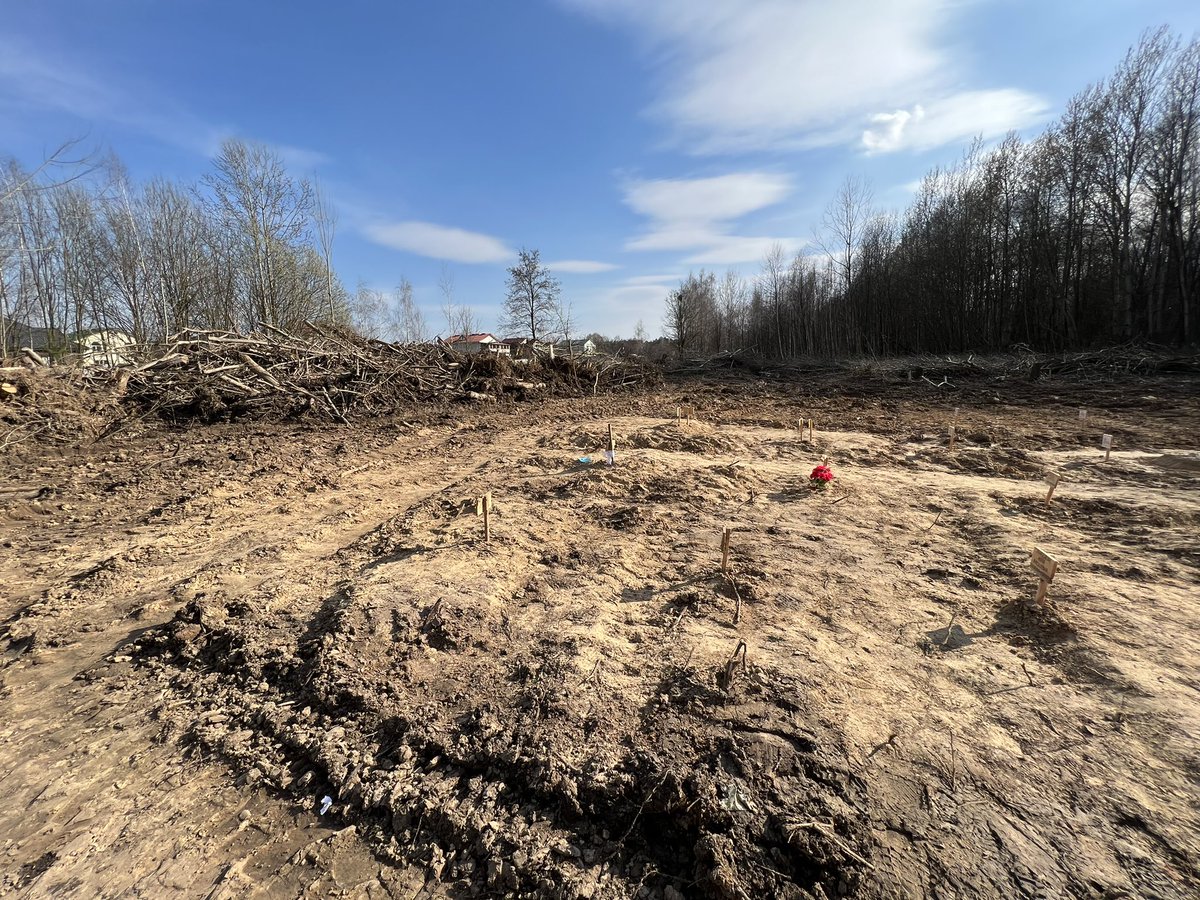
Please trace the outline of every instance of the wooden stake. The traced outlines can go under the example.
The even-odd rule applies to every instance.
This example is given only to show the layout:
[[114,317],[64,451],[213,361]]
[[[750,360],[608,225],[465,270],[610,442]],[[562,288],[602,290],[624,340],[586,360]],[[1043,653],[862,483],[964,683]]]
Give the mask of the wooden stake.
[[956,426],[952,424],[949,427],[949,438],[948,449],[952,451],[954,450],[956,439]]
[[1061,480],[1061,475],[1056,472],[1048,472],[1045,479],[1049,486],[1045,500],[1045,504],[1048,508],[1051,505],[1052,497],[1056,488]]
[[727,574],[729,570],[729,565],[728,567],[730,549],[731,529],[725,526],[722,535],[721,546],[722,556],[721,571]]
[[610,466],[615,464],[615,441],[611,422],[608,426],[607,462]]
[[1031,552],[1031,565],[1033,569],[1039,576],[1039,584],[1034,603],[1041,605],[1045,602],[1048,587],[1053,580],[1058,568],[1058,561],[1036,546]]
[[815,433],[814,420],[811,418],[808,419],[809,437],[809,441],[815,439]]
[[1102,447],[1105,451],[1105,462],[1109,461],[1110,457],[1113,440],[1113,436],[1110,434],[1104,434],[1102,437]]
[[1085,423],[1087,419],[1087,412],[1086,408],[1079,408],[1078,413],[1078,419],[1080,423]]
[[490,543],[491,537],[490,518],[492,502],[492,496],[490,492],[484,495],[482,499],[482,510],[483,514],[485,542]]

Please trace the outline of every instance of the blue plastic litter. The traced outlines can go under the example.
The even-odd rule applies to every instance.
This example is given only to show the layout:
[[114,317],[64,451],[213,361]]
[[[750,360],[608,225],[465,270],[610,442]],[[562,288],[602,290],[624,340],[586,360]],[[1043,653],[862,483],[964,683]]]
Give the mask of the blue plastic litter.
[[327,795],[322,798],[321,807],[318,814],[322,816],[328,812],[333,803],[333,798]]

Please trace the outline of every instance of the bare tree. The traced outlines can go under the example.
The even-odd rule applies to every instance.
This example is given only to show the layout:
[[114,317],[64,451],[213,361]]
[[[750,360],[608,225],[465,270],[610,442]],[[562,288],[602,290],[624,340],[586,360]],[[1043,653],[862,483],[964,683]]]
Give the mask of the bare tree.
[[453,336],[456,332],[458,324],[454,299],[455,281],[453,272],[447,264],[443,263],[441,267],[438,284],[442,299],[442,312],[446,322],[448,337]]
[[668,295],[665,325],[667,337],[675,342],[681,352],[701,352],[711,349],[716,306],[715,274],[702,271],[698,275],[690,274]]
[[853,281],[855,252],[866,224],[872,216],[873,191],[866,180],[857,176],[847,176],[842,183],[834,199],[826,208],[822,220],[823,232],[818,235],[818,244],[838,264],[843,290]]
[[389,308],[386,296],[383,292],[369,287],[365,282],[360,281],[354,296],[351,312],[351,323],[355,330],[367,337],[381,338],[387,322]]
[[225,141],[214,163],[215,171],[203,178],[213,194],[214,212],[240,241],[248,278],[247,312],[250,318],[281,325],[288,306],[287,286],[283,278],[283,256],[294,251],[306,236],[312,207],[312,188],[306,180],[296,181],[289,176],[279,155],[263,145],[232,139]]
[[334,280],[332,261],[332,249],[337,226],[337,217],[336,212],[323,189],[318,185],[314,192],[313,219],[320,249],[326,272],[326,300],[328,307],[328,315],[331,322],[335,320],[335,301]]
[[565,302],[560,298],[556,304],[555,311],[555,328],[567,346],[569,355],[574,358],[574,348],[572,344],[572,337],[575,321],[573,303]]
[[427,329],[423,313],[414,301],[412,284],[404,277],[394,291],[391,311],[393,339],[403,343],[421,343],[428,339]]
[[527,330],[534,344],[549,331],[557,313],[561,285],[541,263],[539,251],[522,249],[519,253],[518,264],[509,268],[507,292],[500,329],[518,333]]

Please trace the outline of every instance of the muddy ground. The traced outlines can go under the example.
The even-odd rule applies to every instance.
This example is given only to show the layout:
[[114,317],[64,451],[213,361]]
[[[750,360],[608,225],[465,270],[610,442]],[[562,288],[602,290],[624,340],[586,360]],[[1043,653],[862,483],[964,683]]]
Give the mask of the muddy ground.
[[[0,896],[27,897],[862,897],[1192,898],[1200,894],[1200,384],[1182,377],[1029,383],[986,378],[953,387],[865,378],[758,380],[745,376],[676,381],[652,395],[398,411],[394,418],[345,426],[228,423],[187,429],[147,423],[102,429],[80,444],[25,441],[6,450],[0,509]],[[1032,608],[1034,545],[1061,561],[1045,608]],[[811,490],[807,474],[826,459],[837,477],[825,492]],[[491,543],[484,543],[475,498],[492,493]],[[609,423],[617,438],[616,466],[602,464]],[[1052,506],[1045,503],[1047,469],[1063,473]],[[721,533],[731,527],[729,572],[721,572]],[[696,405],[697,421],[676,422],[678,404]],[[816,437],[800,436],[797,417],[816,419]],[[1111,460],[1100,449],[1101,433],[1115,435]]]

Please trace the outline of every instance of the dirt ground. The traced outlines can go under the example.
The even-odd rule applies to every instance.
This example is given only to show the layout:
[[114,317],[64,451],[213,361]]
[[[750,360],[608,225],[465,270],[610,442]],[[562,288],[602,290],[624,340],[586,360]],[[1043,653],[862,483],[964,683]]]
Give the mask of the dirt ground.
[[[676,382],[654,395],[409,411],[360,425],[247,424],[119,429],[78,446],[23,443],[7,450],[0,506],[0,897],[678,897],[1197,898],[1200,882],[1200,384],[1182,378],[1034,384],[985,381],[950,392],[925,384],[729,378]],[[1045,608],[1033,608],[1035,545],[1060,560]],[[807,474],[825,460],[836,475],[827,491],[812,490]],[[490,544],[475,499],[490,491]],[[616,466],[602,462],[610,423],[617,439]],[[721,572],[722,529],[731,528],[729,572]],[[1047,507],[1046,471],[1064,477]],[[675,421],[679,404],[695,405],[697,421]],[[815,418],[815,438],[797,431],[797,418]],[[1110,460],[1099,447],[1102,432],[1115,436]]]

